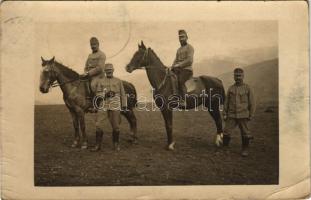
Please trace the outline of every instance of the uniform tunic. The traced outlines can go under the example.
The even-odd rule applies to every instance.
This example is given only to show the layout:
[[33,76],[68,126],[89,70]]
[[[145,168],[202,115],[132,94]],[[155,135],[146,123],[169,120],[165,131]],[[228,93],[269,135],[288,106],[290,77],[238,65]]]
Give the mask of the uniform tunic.
[[178,64],[180,68],[185,69],[192,71],[192,65],[193,61],[194,51],[193,47],[189,44],[185,44],[187,45],[182,46],[177,50],[176,57],[174,61],[173,66],[176,64]]
[[246,118],[253,117],[255,110],[255,102],[254,95],[252,90],[247,84],[243,83],[240,85],[233,84],[235,85],[233,85],[228,89],[227,96],[224,107],[224,111],[226,115],[230,118]]
[[89,72],[89,75],[92,77],[100,74],[104,72],[105,66],[106,55],[100,50],[99,50],[95,53],[93,53],[89,54],[89,55],[86,62],[84,70],[85,72]]
[[94,91],[96,90],[95,86],[97,83],[98,79],[102,76],[104,76],[105,63],[106,59],[106,55],[100,50],[99,50],[95,53],[90,53],[88,57],[85,65],[84,72],[88,72],[91,79],[91,85],[92,91]]
[[[187,45],[182,46],[177,50],[176,57],[174,61],[172,71],[177,75],[178,85],[179,94],[183,96],[186,92],[185,82],[190,79],[193,75],[193,71],[192,67],[194,51],[193,47],[189,44],[185,44]],[[177,63],[178,66],[174,67]]]
[[[96,119],[96,127],[102,129],[103,129],[103,125],[108,116],[108,118],[112,127],[113,131],[119,131],[119,125],[121,121],[120,111],[122,108],[127,106],[127,101],[125,92],[122,81],[119,79],[114,77],[112,78],[102,77],[97,81],[96,86],[96,95],[99,96],[105,97],[104,102],[101,106],[102,109],[97,112]],[[107,97],[106,93],[110,93],[108,92],[113,92],[115,96],[111,97]]]
[[113,77],[111,78],[103,77],[97,82],[96,93],[97,95],[101,95],[105,96],[108,92],[113,92],[115,95],[112,97],[107,97],[105,100],[105,105],[103,106],[109,110],[121,110],[122,107],[127,107],[126,96],[123,84],[121,80],[117,78]]
[[227,119],[225,123],[224,134],[226,135],[230,135],[233,130],[236,126],[239,126],[241,133],[242,136],[246,136],[250,134],[250,129],[249,131],[248,123],[249,119],[247,118],[253,117],[255,110],[255,102],[254,95],[252,90],[247,84],[243,83],[240,85],[234,84],[228,89],[227,96],[224,107],[224,113],[227,117]]

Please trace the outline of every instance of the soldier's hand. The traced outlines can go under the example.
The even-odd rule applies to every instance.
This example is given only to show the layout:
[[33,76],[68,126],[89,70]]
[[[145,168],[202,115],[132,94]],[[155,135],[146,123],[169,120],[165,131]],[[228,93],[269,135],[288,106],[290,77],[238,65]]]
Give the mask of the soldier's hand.
[[225,122],[227,119],[227,115],[224,115],[223,118]]
[[252,120],[252,116],[249,116],[248,119],[250,122]]

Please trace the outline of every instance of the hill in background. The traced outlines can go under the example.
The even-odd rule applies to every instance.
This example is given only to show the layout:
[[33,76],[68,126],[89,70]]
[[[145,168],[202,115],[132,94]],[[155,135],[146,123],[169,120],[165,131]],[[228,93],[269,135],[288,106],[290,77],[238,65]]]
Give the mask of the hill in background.
[[[250,65],[244,68],[245,77],[244,81],[251,86],[254,90],[256,98],[258,103],[269,102],[278,102],[278,59],[274,59]],[[226,89],[234,83],[233,76],[233,71],[222,74],[218,77],[222,80]]]

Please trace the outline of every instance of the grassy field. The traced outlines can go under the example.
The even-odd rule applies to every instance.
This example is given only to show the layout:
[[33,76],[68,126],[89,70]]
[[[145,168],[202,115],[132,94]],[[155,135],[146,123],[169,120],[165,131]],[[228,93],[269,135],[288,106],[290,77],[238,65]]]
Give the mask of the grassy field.
[[[172,152],[165,150],[166,138],[164,123],[160,112],[135,112],[138,120],[138,130],[139,144],[135,145],[127,142],[129,138],[129,130],[127,121],[122,117],[121,132],[121,152],[112,151],[111,127],[107,123],[103,143],[103,149],[99,152],[93,153],[88,150],[74,149],[70,147],[73,137],[73,129],[70,115],[64,105],[47,105],[35,106],[35,186],[64,186],[135,185],[211,185],[218,184],[222,185],[229,184],[277,184],[279,164],[278,159],[278,110],[274,106],[271,112],[265,112],[269,104],[258,106],[254,120],[249,123],[255,139],[250,145],[250,156],[246,158],[240,157],[241,139],[238,130],[233,134],[229,151],[218,150],[214,145],[214,139],[216,128],[209,114],[203,111],[174,112],[174,135],[176,143],[176,150]],[[93,145],[95,141],[95,123],[93,114],[87,114],[86,120],[89,145]]]

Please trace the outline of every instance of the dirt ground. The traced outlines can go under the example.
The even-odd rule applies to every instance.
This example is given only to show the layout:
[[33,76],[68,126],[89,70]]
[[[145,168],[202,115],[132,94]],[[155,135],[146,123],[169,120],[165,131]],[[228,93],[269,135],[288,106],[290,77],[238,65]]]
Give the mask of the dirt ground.
[[[165,150],[166,138],[164,123],[160,112],[135,112],[138,120],[138,130],[139,144],[135,145],[128,142],[129,136],[128,122],[122,117],[121,134],[121,152],[112,151],[111,129],[107,123],[104,137],[102,151],[93,153],[88,150],[83,150],[70,147],[74,132],[69,111],[62,105],[49,105],[35,106],[35,178],[35,186],[97,186],[120,185],[124,186],[133,185],[207,185],[246,184],[278,184],[279,159],[278,144],[278,109],[274,107],[265,112],[269,104],[258,106],[254,120],[249,123],[255,139],[250,145],[250,156],[246,158],[240,156],[241,141],[238,129],[232,136],[230,149],[226,151],[215,148],[214,141],[216,128],[208,112],[200,111],[174,112],[174,135],[176,143],[176,150],[172,152]],[[93,145],[95,141],[95,123],[93,114],[88,114],[86,120],[89,145]]]

